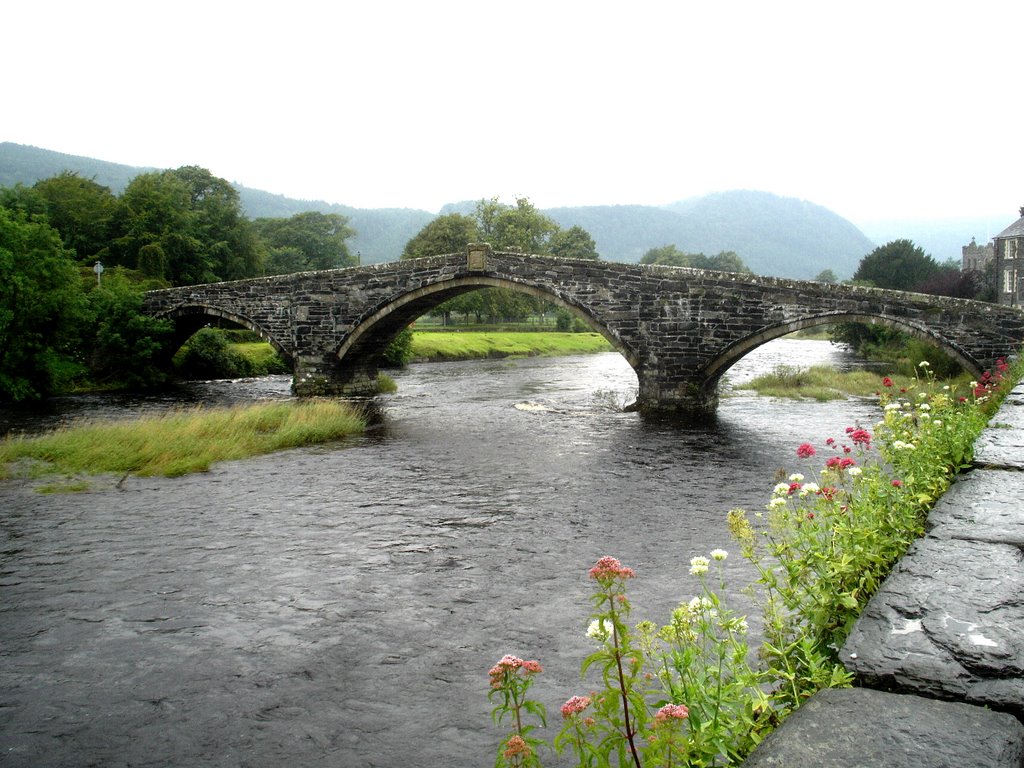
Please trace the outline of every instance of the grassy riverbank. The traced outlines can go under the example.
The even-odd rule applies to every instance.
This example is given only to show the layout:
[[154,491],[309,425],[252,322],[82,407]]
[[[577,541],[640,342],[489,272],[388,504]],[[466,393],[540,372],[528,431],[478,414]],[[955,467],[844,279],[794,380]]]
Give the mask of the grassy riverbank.
[[613,347],[603,336],[594,332],[571,333],[552,331],[531,332],[473,331],[446,332],[442,331],[414,331],[410,353],[413,361],[447,361],[511,357],[571,355],[610,351]]
[[[752,390],[763,396],[782,397],[797,399],[812,399],[821,402],[845,398],[849,396],[872,397],[884,390],[884,378],[881,374],[865,371],[840,372],[828,366],[816,366],[801,368],[783,365],[746,383],[734,386],[735,390]],[[890,380],[896,389],[908,389],[917,385],[917,379],[909,376],[893,376]],[[966,373],[949,382],[951,386],[964,386],[969,378]]]
[[[240,459],[293,447],[329,442],[362,432],[366,424],[361,415],[344,403],[327,400],[269,402],[229,408],[184,410],[127,421],[110,421],[86,423],[34,437],[10,436],[0,443],[0,475],[7,476],[14,462],[28,460],[34,474],[51,472],[66,475],[107,473],[173,476],[208,470],[213,462]],[[76,486],[65,490],[83,490]]]

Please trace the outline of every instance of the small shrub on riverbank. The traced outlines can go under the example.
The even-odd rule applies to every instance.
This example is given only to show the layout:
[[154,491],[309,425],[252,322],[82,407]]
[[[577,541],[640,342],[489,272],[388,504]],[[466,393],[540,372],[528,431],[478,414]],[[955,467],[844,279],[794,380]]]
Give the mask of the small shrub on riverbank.
[[[800,399],[807,398],[822,402],[845,398],[849,396],[866,397],[877,396],[882,390],[884,377],[880,374],[865,370],[842,372],[828,366],[813,366],[806,368],[784,365],[779,365],[768,373],[756,377],[747,382],[734,386],[735,390],[752,390],[764,396]],[[894,376],[890,379],[898,387],[909,387],[915,385],[916,379],[913,375]],[[969,379],[965,374],[949,382],[951,386],[964,386]]]
[[[1024,364],[1011,367],[1000,361],[995,370],[959,393],[954,385],[937,383],[924,361],[912,386],[902,387],[886,376],[881,382],[883,415],[874,432],[857,424],[818,447],[805,442],[795,450],[806,469],[779,478],[765,511],[750,517],[741,509],[729,512],[730,531],[760,576],[749,589],[763,613],[762,642],[754,665],[745,639],[746,621],[723,604],[722,549],[690,559],[690,573],[701,581],[697,596],[680,604],[664,628],[645,621],[631,628],[625,584],[636,574],[613,558],[602,558],[589,573],[598,583],[589,633],[600,647],[582,662],[582,672],[598,671],[591,694],[573,696],[562,706],[563,728],[554,740],[555,751],[574,750],[579,766],[736,766],[787,715],[821,688],[849,685],[850,677],[838,662],[838,651],[861,610],[914,538],[923,534],[926,513],[972,457],[973,445],[1006,392],[1024,375]],[[542,742],[519,716],[498,754],[498,766],[540,765]],[[539,703],[526,700],[523,687],[516,712],[542,711]],[[719,575],[720,591],[710,589],[705,578],[713,567]]]
[[361,432],[365,425],[361,416],[344,403],[326,400],[263,403],[222,409],[196,409],[120,422],[100,422],[78,425],[35,437],[7,437],[0,445],[0,466],[25,459],[44,463],[50,471],[73,475],[79,473],[108,473],[175,476],[208,470],[213,462],[239,459],[292,447],[328,442]]

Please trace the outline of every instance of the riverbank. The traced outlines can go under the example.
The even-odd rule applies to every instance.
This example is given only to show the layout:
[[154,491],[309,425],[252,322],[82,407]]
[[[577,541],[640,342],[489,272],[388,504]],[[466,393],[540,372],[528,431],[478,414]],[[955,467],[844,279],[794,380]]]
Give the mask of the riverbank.
[[475,331],[414,331],[411,346],[411,360],[415,362],[435,362],[514,357],[554,356],[584,354],[611,351],[613,346],[602,336],[595,332],[572,333],[552,331],[531,332]]
[[[285,449],[337,440],[363,432],[365,419],[347,404],[328,400],[299,401],[265,402],[227,408],[182,410],[130,420],[90,422],[32,437],[10,436],[0,443],[0,478],[7,476],[13,463],[26,461],[32,474],[57,474],[70,477],[108,473],[174,477],[190,473],[207,471],[213,462],[241,459]],[[88,490],[88,482],[81,481],[43,488],[52,491]]]

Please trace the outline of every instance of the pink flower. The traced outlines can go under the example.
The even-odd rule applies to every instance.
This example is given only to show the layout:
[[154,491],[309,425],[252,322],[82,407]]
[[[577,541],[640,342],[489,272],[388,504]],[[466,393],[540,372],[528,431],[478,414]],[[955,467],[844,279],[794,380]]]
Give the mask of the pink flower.
[[660,725],[675,720],[682,720],[688,718],[688,708],[684,705],[678,704],[668,704],[659,709],[655,716],[655,722]]
[[855,444],[860,444],[866,447],[870,447],[872,437],[869,431],[862,428],[858,428],[850,433],[851,438]]
[[531,749],[526,743],[520,735],[516,734],[511,737],[506,743],[506,748],[503,753],[503,757],[510,758],[519,755],[531,755]]
[[808,458],[814,456],[816,452],[814,447],[808,443],[804,443],[798,446],[796,453],[799,458]]
[[826,443],[829,447],[833,447],[835,444],[835,439],[831,437],[830,437],[826,439]]
[[893,386],[893,382],[891,378],[887,376],[883,378],[882,382],[885,387],[889,388]]
[[802,485],[798,481],[790,484],[788,492],[789,495],[792,495],[801,489]]
[[837,487],[831,486],[825,486],[820,489],[819,493],[827,500],[831,501],[836,495],[838,491]]
[[563,719],[567,719],[574,715],[580,714],[591,705],[591,699],[586,696],[573,696],[562,705],[561,712]]
[[892,487],[894,487],[898,488],[903,486],[903,482],[899,479],[893,479],[891,483]]
[[599,559],[597,563],[589,570],[589,577],[596,580],[601,581],[619,578],[626,579],[635,577],[635,572],[631,568],[624,566],[617,558],[606,556]]

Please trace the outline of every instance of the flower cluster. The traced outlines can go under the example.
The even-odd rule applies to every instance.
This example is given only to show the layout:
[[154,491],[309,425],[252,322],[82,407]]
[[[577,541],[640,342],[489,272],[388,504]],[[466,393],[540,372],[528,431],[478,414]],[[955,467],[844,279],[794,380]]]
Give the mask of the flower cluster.
[[599,581],[607,581],[617,579],[626,579],[635,577],[635,572],[630,568],[623,565],[617,558],[606,556],[599,559],[597,563],[589,570],[589,578]]
[[489,671],[491,689],[501,689],[507,682],[509,676],[517,674],[520,669],[523,675],[539,674],[543,669],[537,660],[525,660],[512,655],[504,655]]

